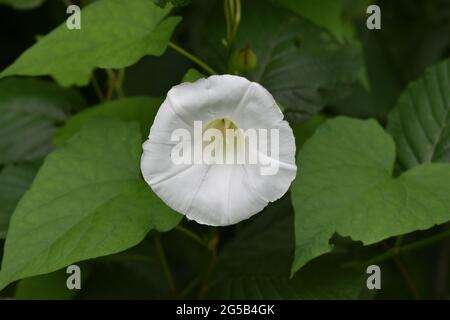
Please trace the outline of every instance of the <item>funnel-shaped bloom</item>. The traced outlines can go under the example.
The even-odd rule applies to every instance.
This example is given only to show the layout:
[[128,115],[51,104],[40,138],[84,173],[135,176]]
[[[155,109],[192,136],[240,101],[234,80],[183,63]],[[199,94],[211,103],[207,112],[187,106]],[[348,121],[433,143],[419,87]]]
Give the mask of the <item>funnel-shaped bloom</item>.
[[284,119],[282,113],[270,93],[260,85],[238,76],[221,75],[199,80],[194,83],[184,83],[171,89],[159,110],[150,131],[149,139],[143,145],[144,150],[141,161],[141,169],[145,180],[162,200],[173,209],[202,224],[217,226],[223,226],[237,223],[259,212],[270,202],[277,200],[285,194],[296,174],[295,155],[295,142],[292,130]]

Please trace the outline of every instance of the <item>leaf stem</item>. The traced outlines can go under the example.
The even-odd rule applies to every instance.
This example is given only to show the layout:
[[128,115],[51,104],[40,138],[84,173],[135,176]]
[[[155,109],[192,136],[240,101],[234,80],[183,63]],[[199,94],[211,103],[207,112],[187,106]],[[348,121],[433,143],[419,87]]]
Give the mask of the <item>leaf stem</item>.
[[232,42],[233,43],[238,30],[241,18],[241,0],[236,0],[235,3],[235,14],[233,22],[233,26],[229,41],[231,46]]
[[208,245],[208,247],[211,253],[211,257],[209,265],[203,277],[201,286],[199,292],[198,298],[201,299],[207,291],[209,289],[208,286],[208,281],[213,271],[217,261],[217,248],[219,240],[219,235],[216,229],[215,232]]
[[155,236],[155,248],[162,268],[168,284],[169,288],[171,292],[174,297],[176,296],[176,288],[174,278],[168,264],[161,242],[159,234]]
[[394,257],[404,253],[410,252],[424,247],[440,241],[450,236],[450,229],[442,232],[435,235],[415,242],[402,246],[394,247],[390,249],[384,253],[373,258],[367,261],[365,265],[370,265],[375,264]]
[[116,78],[114,71],[110,69],[105,69],[106,72],[108,77],[108,87],[105,99],[107,101],[111,100],[114,90],[115,86]]
[[104,101],[105,98],[101,90],[98,82],[94,72],[93,71],[91,78],[92,84],[97,96],[100,101]]
[[123,89],[123,85],[125,78],[125,68],[123,68],[118,70],[117,75],[116,90],[118,97],[123,97],[124,95]]
[[116,72],[111,69],[106,69],[106,72],[108,76],[108,88],[105,99],[108,101],[111,100],[113,95],[114,91],[116,92],[118,97],[123,97],[123,88],[122,88],[124,80],[125,74],[125,68],[121,68],[123,69],[120,69]]
[[224,39],[224,43],[227,49],[229,54],[230,54],[240,23],[241,19],[241,0],[224,0],[224,10],[227,28],[226,39]]
[[224,0],[224,12],[226,21],[227,33],[226,45],[228,48],[228,40],[230,37],[232,29],[232,22],[230,14],[229,1],[230,0]]
[[[394,263],[401,275],[406,285],[414,298],[414,299],[419,300],[421,299],[417,288],[406,267],[399,258],[398,256],[394,256],[393,259]],[[384,247],[388,252],[391,249],[385,242],[382,243]],[[397,240],[400,238],[404,238],[401,236],[397,238]]]
[[192,290],[193,289],[199,284],[203,277],[199,276],[195,278],[185,287],[185,289],[181,292],[180,297],[182,298],[186,298],[186,297]]
[[206,244],[204,240],[199,236],[190,230],[180,225],[179,225],[175,227],[175,230],[179,231],[181,233],[190,238],[202,246],[205,246]]
[[203,61],[179,46],[172,42],[169,42],[168,46],[170,47],[196,64],[202,68],[207,72],[212,75],[217,74],[217,72],[209,66]]

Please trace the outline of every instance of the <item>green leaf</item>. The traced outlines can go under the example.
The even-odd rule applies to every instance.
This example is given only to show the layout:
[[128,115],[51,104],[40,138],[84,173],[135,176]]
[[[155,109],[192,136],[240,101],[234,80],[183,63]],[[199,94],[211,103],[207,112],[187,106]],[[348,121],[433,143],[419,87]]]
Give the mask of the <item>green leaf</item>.
[[[77,297],[82,300],[91,299],[171,299],[171,293],[161,265],[157,255],[154,251],[154,236],[150,235],[137,246],[117,254],[95,259],[90,264],[89,275]],[[165,255],[169,256],[167,250]],[[171,271],[174,272],[172,264]],[[176,284],[181,285],[178,280]]]
[[[360,83],[365,73],[363,58],[360,46],[347,43],[341,43],[330,33],[288,10],[264,0],[247,0],[242,2],[245,19],[242,19],[235,41],[234,47],[239,50],[248,48],[256,55],[257,65],[248,78],[263,85],[285,109],[284,113],[291,124],[295,121],[300,122],[319,112],[326,106],[341,100],[351,95],[354,84]],[[228,69],[229,54],[223,44],[224,31],[226,27],[223,18],[218,16],[222,12],[220,8],[216,7],[205,17],[199,11],[197,19],[206,21],[201,29],[197,31],[198,35],[193,35],[192,44],[198,54],[217,70],[226,73],[232,72]]]
[[230,299],[354,299],[358,297],[362,284],[361,278],[362,274],[357,270],[345,270],[340,268],[340,257],[329,255],[308,265],[291,280],[289,276],[290,266],[292,261],[294,238],[293,215],[288,196],[271,205],[257,216],[250,224],[246,226],[232,242],[225,247],[217,263],[217,269],[212,278],[212,287],[209,292],[208,298]]
[[328,32],[292,14],[288,11],[269,5],[262,1],[258,1],[258,5],[254,8],[247,7],[246,16],[240,27],[237,42],[237,47],[244,47],[248,46],[256,53],[258,64],[253,75],[253,80],[259,82],[274,95],[275,99],[285,107],[285,113],[288,119],[302,121],[320,111],[325,105],[348,96],[351,92],[351,84],[358,83],[363,69],[362,55],[360,49],[348,44],[341,44]]
[[373,120],[364,121],[341,117],[326,122],[319,128],[311,139],[306,142],[298,157],[299,174],[293,184],[292,195],[295,217],[296,249],[292,272],[296,271],[310,260],[332,250],[328,240],[336,233],[361,241],[365,244],[372,244],[392,236],[430,228],[434,225],[444,223],[450,219],[450,164],[426,164],[415,167],[395,179],[392,175],[395,158],[395,146],[391,137]]
[[99,0],[88,6],[81,11],[81,30],[69,30],[64,23],[41,39],[37,43],[22,54],[13,64],[0,74],[0,78],[11,75],[52,75],[62,86],[79,85],[86,85],[89,81],[92,70],[97,67],[104,68],[122,68],[133,64],[146,55],[161,55],[165,50],[175,27],[180,21],[179,17],[166,17],[171,8],[162,9],[149,0],[135,0],[131,1],[113,0]]
[[[394,68],[387,54],[387,50],[378,36],[373,31],[363,27],[360,33],[362,40],[365,64],[368,78],[368,86],[359,83],[355,84],[351,95],[328,106],[332,113],[357,118],[374,118],[379,119],[385,124],[388,114],[394,105],[401,92],[401,87],[398,80],[398,73]],[[366,16],[365,11],[366,5],[363,11]]]
[[35,162],[8,166],[0,172],[0,239],[6,237],[10,217],[23,194],[28,190],[40,166],[40,161]]
[[338,40],[342,42],[346,35],[347,29],[342,17],[343,9],[343,5],[341,0],[323,0],[319,1],[303,0],[276,0],[277,3],[310,20],[319,26],[327,30],[335,36]]
[[159,199],[143,181],[140,174],[141,136],[138,124],[109,119],[97,118],[88,122],[81,131],[63,146],[48,156],[36,177],[31,188],[21,200],[12,216],[5,246],[5,253],[0,274],[0,290],[12,281],[26,277],[52,272],[75,262],[122,251],[140,242],[151,229],[166,231],[172,228],[181,220],[181,216],[170,209]]
[[192,69],[189,69],[183,77],[182,80],[182,82],[195,82],[195,81],[205,77],[205,75],[204,75],[195,69],[191,68]]
[[0,4],[11,6],[12,8],[20,10],[27,10],[34,9],[40,6],[44,3],[45,0],[0,0]]
[[[69,300],[74,298],[79,291],[77,290],[69,290],[66,283],[70,274],[67,274],[65,269],[47,274],[23,279],[19,281],[16,287],[14,298],[20,300]],[[82,288],[84,288],[84,284],[86,269],[84,266],[81,270],[81,280]]]
[[416,81],[411,83],[401,96],[389,117],[388,124],[388,130],[393,136],[397,146],[397,155],[400,166],[406,169],[416,166],[422,163],[435,162],[450,162],[450,61],[447,60],[426,70],[423,76]]
[[69,118],[71,111],[84,107],[85,103],[78,93],[72,90],[59,88],[55,84],[33,79],[11,79],[0,80],[0,165],[43,158],[52,149],[51,138],[58,126],[63,124]]
[[85,110],[70,118],[64,127],[58,130],[55,134],[53,142],[56,146],[61,146],[76,133],[80,130],[87,121],[92,118],[98,116],[108,117],[129,122],[134,121],[139,122],[143,136],[148,136],[149,131],[158,110],[158,109],[162,102],[162,98],[153,98],[141,96],[134,97],[129,97],[103,103],[97,106]]
[[293,131],[295,138],[296,148],[297,154],[303,146],[306,141],[311,137],[319,126],[325,122],[327,118],[321,114],[316,114],[304,122],[298,123],[292,126]]

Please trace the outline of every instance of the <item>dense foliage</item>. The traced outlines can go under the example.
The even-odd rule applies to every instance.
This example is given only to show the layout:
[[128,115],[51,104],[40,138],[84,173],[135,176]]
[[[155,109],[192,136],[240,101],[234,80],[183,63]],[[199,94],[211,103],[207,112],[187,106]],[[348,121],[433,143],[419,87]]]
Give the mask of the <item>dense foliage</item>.
[[[450,298],[450,154],[450,1],[444,0],[314,0],[82,0],[78,1],[34,0],[0,0],[0,298],[30,299],[147,298],[327,299]],[[275,97],[296,136],[298,174],[288,193],[252,218],[230,227],[206,227],[187,220],[164,204],[143,180],[140,169],[141,145],[169,88],[182,82],[192,82],[209,74],[238,74],[263,85]],[[77,263],[82,269],[82,290],[66,289],[66,266]],[[382,30],[368,30],[366,8],[375,2],[381,8]],[[374,263],[381,267],[382,290],[368,290],[366,267]],[[68,30],[66,8],[72,3],[81,6],[81,30]]]

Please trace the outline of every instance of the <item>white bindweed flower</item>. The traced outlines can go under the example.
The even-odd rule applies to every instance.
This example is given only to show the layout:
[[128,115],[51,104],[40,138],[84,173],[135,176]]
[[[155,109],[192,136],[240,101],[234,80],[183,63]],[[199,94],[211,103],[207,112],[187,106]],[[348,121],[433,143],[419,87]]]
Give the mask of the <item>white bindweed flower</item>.
[[277,200],[285,194],[296,174],[295,155],[295,141],[292,130],[289,126],[271,94],[263,87],[242,77],[227,75],[221,75],[199,80],[193,83],[183,83],[171,89],[156,116],[150,132],[149,138],[143,145],[141,168],[145,180],[153,190],[168,206],[201,224],[223,226],[237,223],[259,212],[270,202]]

